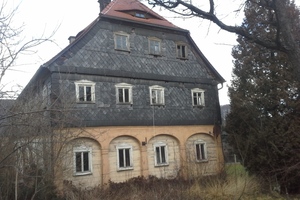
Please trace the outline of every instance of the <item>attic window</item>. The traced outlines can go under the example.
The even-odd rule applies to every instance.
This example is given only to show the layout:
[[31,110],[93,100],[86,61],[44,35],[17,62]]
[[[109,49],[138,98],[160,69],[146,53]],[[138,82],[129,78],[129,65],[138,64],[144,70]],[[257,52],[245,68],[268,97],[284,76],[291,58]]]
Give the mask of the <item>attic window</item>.
[[142,18],[146,18],[145,15],[146,14],[140,13],[135,13],[135,17]]
[[114,35],[115,49],[118,50],[129,51],[129,35],[125,33],[121,32],[118,32],[114,33]]
[[182,44],[177,44],[177,58],[183,59],[187,59],[187,49],[186,45]]
[[161,53],[161,40],[160,40],[156,38],[149,38],[149,53],[153,55],[160,55]]

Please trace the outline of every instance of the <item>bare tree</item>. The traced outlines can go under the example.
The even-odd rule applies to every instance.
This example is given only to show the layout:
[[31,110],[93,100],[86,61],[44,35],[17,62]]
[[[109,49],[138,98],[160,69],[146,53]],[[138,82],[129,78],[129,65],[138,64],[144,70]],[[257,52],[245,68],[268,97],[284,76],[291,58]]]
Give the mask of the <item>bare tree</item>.
[[42,32],[39,37],[33,37],[27,40],[24,34],[23,35],[24,26],[20,25],[19,27],[15,27],[14,20],[16,16],[19,6],[16,7],[9,11],[8,5],[8,1],[3,1],[0,6],[0,99],[7,98],[12,98],[10,97],[16,98],[16,94],[15,91],[9,91],[5,89],[5,83],[3,83],[3,79],[7,72],[13,68],[16,63],[16,60],[22,55],[30,55],[35,54],[34,48],[46,42],[53,42],[51,39],[55,33],[55,29],[50,35],[46,36]]
[[9,11],[8,1],[0,2],[0,145],[1,149],[0,162],[0,199],[17,199],[22,196],[22,199],[32,199],[40,194],[51,196],[47,191],[52,192],[53,184],[54,163],[60,159],[60,152],[66,142],[69,138],[73,137],[64,124],[74,120],[68,111],[72,105],[71,99],[70,101],[63,100],[64,104],[58,105],[54,103],[60,98],[61,102],[64,97],[58,94],[55,101],[51,101],[49,95],[42,95],[48,89],[40,82],[27,86],[20,97],[16,100],[19,91],[11,91],[6,89],[3,80],[9,70],[12,70],[21,55],[32,55],[36,53],[34,49],[42,44],[46,42],[53,42],[51,39],[56,31],[54,31],[46,37],[43,32],[39,37],[27,39],[23,32],[24,26],[15,27],[14,20],[17,14],[18,6]]
[[179,15],[187,17],[197,17],[205,19],[210,21],[214,23],[219,27],[224,30],[240,35],[244,37],[250,41],[260,45],[269,49],[278,50],[283,52],[287,54],[293,66],[299,77],[300,77],[300,56],[299,39],[294,37],[295,34],[293,34],[294,30],[291,21],[289,13],[291,6],[294,6],[294,1],[286,0],[244,0],[242,4],[238,9],[241,10],[244,4],[246,4],[250,2],[258,4],[262,8],[270,10],[274,13],[274,18],[276,18],[276,23],[271,25],[269,21],[262,21],[256,23],[269,23],[270,26],[276,27],[276,37],[272,40],[265,40],[265,38],[260,38],[254,33],[248,31],[241,26],[237,25],[229,25],[223,22],[221,18],[217,16],[215,1],[213,0],[207,0],[207,4],[209,5],[206,10],[201,7],[196,5],[192,3],[194,1],[180,0],[148,0],[148,3],[153,6],[160,6]]

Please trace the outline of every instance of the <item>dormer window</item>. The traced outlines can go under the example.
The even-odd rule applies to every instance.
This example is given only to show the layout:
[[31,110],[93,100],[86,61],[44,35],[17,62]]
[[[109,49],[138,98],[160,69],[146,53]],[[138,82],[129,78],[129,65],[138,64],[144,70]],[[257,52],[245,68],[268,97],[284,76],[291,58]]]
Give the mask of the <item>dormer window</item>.
[[145,15],[146,14],[136,12],[135,15],[135,17],[142,18],[146,18]]

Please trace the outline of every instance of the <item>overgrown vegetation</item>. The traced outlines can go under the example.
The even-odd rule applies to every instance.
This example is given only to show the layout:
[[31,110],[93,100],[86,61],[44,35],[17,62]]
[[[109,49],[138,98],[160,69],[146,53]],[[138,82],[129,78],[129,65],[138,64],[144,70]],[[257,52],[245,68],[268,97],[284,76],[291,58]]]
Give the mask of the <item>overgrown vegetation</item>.
[[148,0],[148,3],[154,6],[160,6],[184,17],[199,17],[211,21],[223,30],[237,34],[239,45],[233,48],[234,65],[232,85],[229,92],[231,101],[231,112],[226,121],[226,129],[235,148],[236,152],[240,154],[247,169],[259,176],[263,176],[270,186],[277,185],[282,193],[300,193],[300,136],[299,131],[300,93],[300,55],[299,34],[300,24],[299,11],[296,7],[293,0],[243,0],[235,12],[240,12],[244,10],[245,16],[244,22],[240,25],[228,25],[223,17],[218,15],[216,9],[222,9],[214,4],[218,1],[210,0],[205,1],[207,6],[203,6],[205,2],[184,1],[180,0]]
[[268,188],[263,185],[261,180],[254,176],[250,176],[241,165],[237,164],[226,167],[226,172],[217,175],[207,176],[200,176],[192,180],[175,179],[169,180],[165,179],[161,179],[151,176],[147,179],[143,177],[139,177],[131,179],[123,183],[110,183],[102,188],[100,187],[89,189],[80,189],[75,187],[69,182],[65,182],[64,198],[68,200],[89,199],[89,200],[100,199],[118,200],[120,199],[141,200],[139,199],[148,200],[158,199],[163,200],[179,199],[186,200],[219,199],[264,199],[285,199],[275,192],[269,192]]
[[[300,193],[300,185],[299,181],[300,177],[299,170],[300,157],[299,150],[300,145],[299,122],[300,118],[299,114],[300,110],[299,95],[299,81],[295,71],[286,53],[281,51],[268,49],[239,36],[237,40],[239,44],[233,48],[234,66],[232,84],[229,90],[231,102],[231,111],[227,117],[226,122],[226,130],[229,134],[229,140],[241,157],[244,164],[251,173],[264,177],[271,187],[278,187],[282,193]],[[278,20],[271,9],[267,9],[263,8],[256,3],[248,2],[245,6],[245,18],[242,27],[246,30],[265,40],[274,40],[278,37],[275,26]],[[292,32],[295,38],[299,38],[298,33],[300,30],[299,13],[294,4],[290,4],[287,8],[290,12],[287,16],[289,21],[293,26]]]

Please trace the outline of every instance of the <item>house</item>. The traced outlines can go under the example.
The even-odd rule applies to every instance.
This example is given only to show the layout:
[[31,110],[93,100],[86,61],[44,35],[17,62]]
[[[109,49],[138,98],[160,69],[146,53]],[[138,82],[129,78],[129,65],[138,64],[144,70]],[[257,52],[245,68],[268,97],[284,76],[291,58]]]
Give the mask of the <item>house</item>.
[[[134,177],[143,176],[155,176],[161,178],[190,177],[201,174],[214,174],[220,171],[223,165],[223,157],[220,133],[221,117],[218,96],[218,84],[222,84],[224,80],[205,57],[196,45],[188,31],[174,25],[147,7],[137,0],[100,0],[100,16],[76,36],[69,37],[70,44],[50,60],[39,68],[27,87],[34,86],[37,96],[44,99],[44,109],[68,107],[69,116],[65,118],[77,123],[66,122],[64,127],[60,126],[60,133],[72,133],[65,143],[60,152],[64,152],[64,157],[55,168],[55,178],[58,184],[68,181],[77,186],[92,187],[110,182],[122,182]],[[47,116],[61,116],[50,110]],[[68,101],[68,105],[61,105]],[[56,126],[53,121],[51,125]]]

